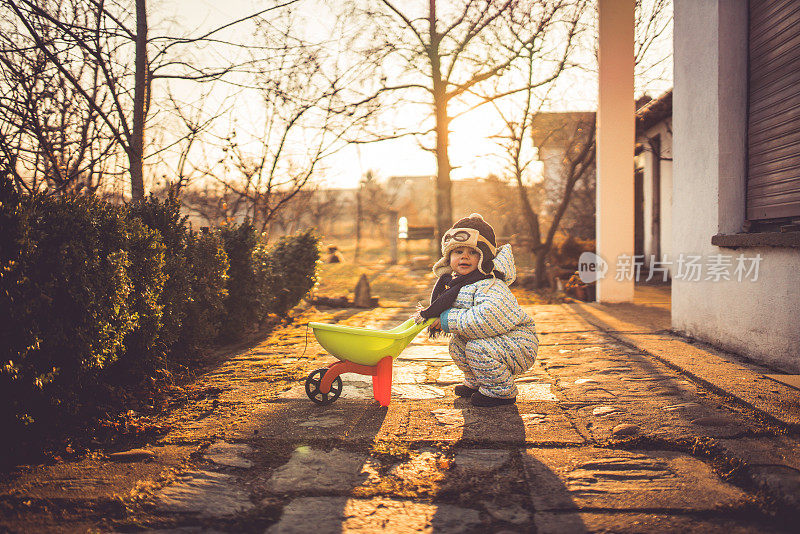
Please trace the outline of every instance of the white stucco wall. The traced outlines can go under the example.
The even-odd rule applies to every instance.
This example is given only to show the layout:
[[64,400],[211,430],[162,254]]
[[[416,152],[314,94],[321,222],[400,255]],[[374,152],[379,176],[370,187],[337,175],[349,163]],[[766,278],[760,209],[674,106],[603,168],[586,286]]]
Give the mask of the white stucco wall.
[[673,255],[701,255],[705,263],[714,254],[761,256],[758,281],[689,281],[673,279],[672,288],[672,325],[676,330],[790,372],[800,372],[800,249],[769,247],[729,249],[712,246],[711,239],[714,234],[740,232],[744,220],[747,33],[747,2],[736,0],[676,0],[674,7],[674,89],[673,106],[674,164],[672,230]]

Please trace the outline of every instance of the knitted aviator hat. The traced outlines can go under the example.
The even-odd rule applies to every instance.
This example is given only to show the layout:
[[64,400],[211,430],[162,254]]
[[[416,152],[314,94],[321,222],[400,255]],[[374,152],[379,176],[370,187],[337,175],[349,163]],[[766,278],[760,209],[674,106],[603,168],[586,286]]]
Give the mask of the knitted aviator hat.
[[441,248],[443,257],[433,266],[433,272],[438,277],[452,272],[449,263],[449,254],[453,249],[466,246],[476,250],[480,253],[480,257],[477,270],[486,275],[491,274],[494,268],[493,261],[496,255],[496,239],[494,230],[490,224],[486,222],[480,214],[474,213],[467,217],[460,219],[446,232],[442,238]]

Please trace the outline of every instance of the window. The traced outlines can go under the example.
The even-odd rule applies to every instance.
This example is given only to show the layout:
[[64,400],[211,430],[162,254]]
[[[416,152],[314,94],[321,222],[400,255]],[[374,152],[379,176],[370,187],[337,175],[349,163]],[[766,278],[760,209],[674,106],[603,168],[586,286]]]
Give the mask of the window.
[[756,224],[800,222],[800,2],[793,0],[750,0],[749,15],[748,118],[748,168],[746,202],[746,219]]

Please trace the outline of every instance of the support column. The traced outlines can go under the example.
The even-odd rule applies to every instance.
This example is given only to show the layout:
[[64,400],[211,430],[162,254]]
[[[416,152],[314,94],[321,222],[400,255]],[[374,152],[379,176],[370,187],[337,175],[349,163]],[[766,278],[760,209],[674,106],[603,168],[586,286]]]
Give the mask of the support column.
[[633,300],[634,284],[633,279],[616,280],[617,270],[617,258],[623,254],[630,256],[634,254],[634,154],[635,131],[634,82],[634,12],[635,0],[599,0],[599,97],[597,119],[597,193],[596,212],[597,234],[597,254],[610,265],[606,277],[597,281],[597,300],[601,302],[629,302]]

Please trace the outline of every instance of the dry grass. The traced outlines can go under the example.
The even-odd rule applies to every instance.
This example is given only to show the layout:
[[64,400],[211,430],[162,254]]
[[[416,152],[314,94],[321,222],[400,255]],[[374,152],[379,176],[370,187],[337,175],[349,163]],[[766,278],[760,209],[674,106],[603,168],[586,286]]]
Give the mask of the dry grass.
[[[427,302],[435,280],[430,268],[438,258],[429,241],[414,241],[400,244],[398,265],[390,265],[389,241],[373,238],[362,239],[358,253],[358,261],[355,262],[355,240],[323,238],[323,259],[329,245],[336,245],[344,258],[344,263],[322,265],[319,275],[319,283],[315,293],[319,296],[352,298],[355,287],[362,274],[367,274],[372,296],[378,296],[381,306],[410,306]],[[550,290],[531,291],[516,284],[511,288],[521,305],[531,305],[560,303],[564,301],[564,293]],[[519,251],[514,253],[518,270],[528,269],[531,262],[530,253]]]
[[[397,265],[391,265],[388,243],[378,239],[363,239],[360,247],[357,264],[354,262],[355,254],[355,241],[351,239],[323,239],[323,259],[328,245],[336,244],[344,258],[345,262],[334,264],[323,264],[320,270],[316,295],[327,297],[352,296],[356,285],[362,274],[366,274],[370,285],[372,295],[379,298],[381,305],[412,305],[427,299],[434,280],[430,268],[435,259],[429,248],[428,241],[414,241],[409,244],[408,253],[402,243],[399,253],[399,261]],[[418,270],[411,269],[412,257],[428,256],[430,260],[421,262],[426,268]]]

